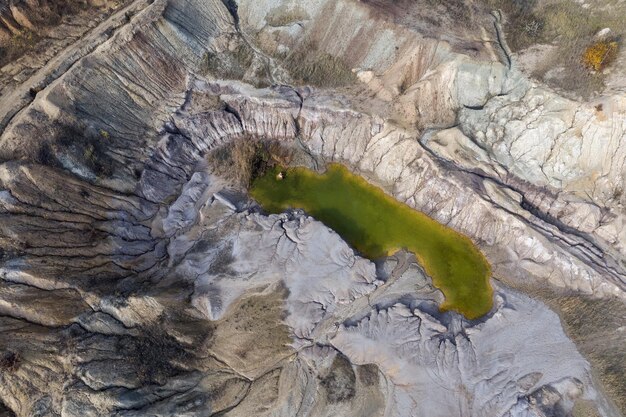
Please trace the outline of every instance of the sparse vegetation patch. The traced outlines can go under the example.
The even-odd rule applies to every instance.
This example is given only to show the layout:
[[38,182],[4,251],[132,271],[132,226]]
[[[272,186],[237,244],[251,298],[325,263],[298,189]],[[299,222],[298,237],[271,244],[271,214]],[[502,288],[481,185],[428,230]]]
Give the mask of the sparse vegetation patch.
[[278,27],[285,26],[304,20],[308,19],[308,15],[304,9],[300,6],[288,7],[286,4],[281,6],[273,9],[267,14],[266,18],[267,24],[274,27]]
[[601,40],[596,42],[595,42],[586,48],[583,54],[583,64],[589,69],[596,71],[600,71],[614,61],[617,55],[618,49],[618,43],[613,40]]
[[203,66],[204,66],[204,72],[223,79],[242,79],[252,64],[254,55],[250,47],[244,43],[242,43],[234,49],[225,51],[220,53],[208,52],[205,54]]
[[120,351],[127,352],[128,359],[137,371],[138,377],[142,384],[148,384],[152,383],[163,384],[166,380],[180,371],[176,363],[184,363],[190,360],[191,356],[182,345],[181,345],[173,338],[157,327],[144,328],[144,333],[140,336],[135,338],[129,337],[122,337],[119,341],[119,345]]
[[59,25],[65,16],[72,16],[91,7],[86,0],[51,0],[37,2],[36,9],[34,9],[27,4],[22,6],[24,9],[22,14],[27,14],[32,27],[22,27],[21,31],[16,33],[7,41],[0,45],[0,67],[1,67],[17,59],[34,48],[37,44],[45,35],[45,28]]
[[71,124],[64,124],[58,123],[53,127],[52,138],[42,143],[34,158],[37,162],[43,165],[52,166],[63,168],[62,159],[70,159],[85,166],[97,177],[110,177],[113,173],[113,160],[106,151],[110,134],[104,130],[100,130],[99,133],[91,133],[83,126]]
[[18,370],[21,362],[21,358],[19,354],[12,351],[4,351],[0,356],[0,371],[4,371],[12,373]]
[[208,157],[210,165],[214,168],[217,174],[232,181],[241,187],[248,188],[256,178],[261,177],[271,169],[277,165],[288,165],[292,157],[292,151],[276,142],[264,141],[247,136],[231,142],[213,151]]
[[26,30],[12,36],[10,40],[3,45],[0,45],[0,68],[22,56],[25,52],[29,50],[38,42],[40,38],[34,31]]
[[355,394],[356,377],[350,361],[343,355],[338,353],[334,359],[328,374],[320,379],[320,383],[325,389],[329,402],[334,403],[346,401],[352,399]]
[[545,23],[540,14],[536,14],[534,10],[538,0],[521,1],[511,0],[484,0],[488,8],[501,10],[504,14],[506,19],[504,27],[507,35],[507,42],[513,51],[518,51],[542,40],[544,33]]
[[[626,32],[626,5],[612,3],[604,0],[590,3],[586,9],[578,2],[567,0],[559,0],[546,2],[535,0],[530,1],[512,0],[482,0],[488,8],[501,10],[505,16],[504,25],[507,43],[515,53],[534,45],[549,45],[553,50],[532,67],[532,76],[554,87],[561,89],[563,93],[573,92],[576,98],[590,99],[594,95],[603,91],[605,84],[605,75],[603,70],[609,67],[616,60],[619,50],[620,39]],[[609,36],[600,37],[596,35],[603,29],[608,30]]]
[[285,60],[285,64],[293,78],[299,83],[309,85],[321,87],[338,87],[353,84],[357,82],[356,76],[351,69],[342,59],[329,54],[318,49],[314,43],[306,43],[301,45]]

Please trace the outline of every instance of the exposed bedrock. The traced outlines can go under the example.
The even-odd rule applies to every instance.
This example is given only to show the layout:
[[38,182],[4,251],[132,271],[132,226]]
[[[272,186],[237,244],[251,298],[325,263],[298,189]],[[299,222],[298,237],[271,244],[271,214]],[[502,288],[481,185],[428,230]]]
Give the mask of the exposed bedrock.
[[[264,415],[565,416],[586,406],[604,416],[620,415],[591,376],[591,367],[564,333],[557,315],[540,302],[510,288],[543,289],[614,299],[616,314],[608,332],[621,327],[625,285],[623,214],[618,197],[601,199],[605,190],[623,189],[620,157],[604,166],[601,130],[624,122],[618,110],[587,120],[585,105],[565,101],[527,82],[506,64],[491,15],[477,15],[475,28],[446,39],[423,33],[375,4],[352,1],[277,2],[159,0],[133,3],[138,9],[124,24],[115,25],[72,60],[38,70],[42,90],[28,100],[2,101],[6,126],[0,138],[0,415],[6,407],[19,416]],[[276,140],[307,153],[313,166],[328,161],[344,162],[398,199],[473,238],[494,265],[494,309],[483,319],[471,322],[454,313],[438,313],[442,296],[412,257],[404,252],[376,264],[359,256],[331,230],[299,210],[268,216],[212,170],[205,154],[229,142],[254,138]],[[531,152],[538,152],[537,135],[557,143],[541,168],[516,154],[514,143],[527,141]],[[580,106],[565,133],[547,128],[554,111],[551,103],[566,115],[568,106]],[[571,141],[581,133],[581,151],[593,156],[573,169],[561,141]],[[507,127],[518,111],[523,124],[536,123],[516,136]],[[598,165],[608,167],[596,189],[588,187]],[[620,155],[618,134],[609,145]]]
[[[328,161],[338,161],[346,163],[381,185],[397,198],[474,238],[490,256],[497,275],[526,280],[530,277],[561,287],[566,287],[590,294],[623,296],[624,265],[618,262],[619,254],[609,244],[592,233],[586,233],[564,223],[574,223],[573,215],[583,225],[589,213],[584,202],[575,200],[562,207],[563,220],[555,213],[543,211],[532,202],[552,196],[547,192],[514,178],[501,180],[495,170],[457,166],[437,154],[442,144],[458,140],[450,146],[465,147],[480,155],[478,148],[457,131],[451,130],[435,133],[427,143],[436,142],[432,146],[420,144],[415,133],[373,116],[345,108],[345,103],[338,104],[323,93],[316,94],[306,90],[296,91],[285,88],[255,91],[253,98],[247,87],[240,87],[241,94],[231,94],[236,85],[200,83],[196,84],[198,90],[213,91],[221,89],[229,92],[219,96],[229,108],[229,114],[236,113],[245,133],[260,137],[296,140],[310,152]],[[188,118],[181,113],[174,117],[174,122],[185,135],[196,141],[207,135],[205,113]]]
[[[590,378],[588,365],[562,331],[557,316],[538,302],[504,288],[497,289],[495,310],[482,321],[468,323],[455,313],[438,314],[437,305],[443,298],[411,257],[402,253],[378,266],[357,256],[336,234],[303,213],[266,216],[249,210],[235,211],[219,178],[196,172],[180,196],[154,218],[149,236],[141,232],[142,202],[119,194],[109,196],[110,204],[99,205],[95,195],[87,214],[73,208],[77,199],[87,198],[70,184],[65,188],[64,213],[95,227],[97,218],[110,218],[99,227],[127,233],[128,246],[93,248],[94,258],[81,255],[84,245],[72,231],[55,233],[55,243],[43,242],[35,235],[21,230],[18,224],[6,225],[4,231],[20,232],[23,250],[4,266],[0,308],[4,332],[13,336],[2,340],[2,399],[19,415],[45,414],[86,415],[204,415],[228,411],[230,415],[292,415],[294,408],[305,414],[386,415],[521,415],[522,411],[542,415],[532,398],[540,389],[555,393],[548,408],[569,410],[577,400],[600,400]],[[29,229],[44,234],[57,226],[57,221],[44,218]],[[43,199],[24,209],[29,214],[54,206]],[[469,393],[466,398],[447,402],[450,389]],[[116,214],[127,210],[129,226],[117,224]],[[153,234],[157,249],[146,243]],[[158,238],[161,229],[170,239]]]

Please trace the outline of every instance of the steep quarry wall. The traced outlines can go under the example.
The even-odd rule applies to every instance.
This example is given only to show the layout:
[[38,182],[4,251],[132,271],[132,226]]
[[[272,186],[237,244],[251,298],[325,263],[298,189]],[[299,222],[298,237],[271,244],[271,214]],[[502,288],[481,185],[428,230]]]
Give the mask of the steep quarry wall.
[[[621,201],[621,113],[613,97],[601,108],[567,101],[523,79],[507,62],[489,13],[475,21],[479,30],[443,40],[421,32],[360,1],[240,2],[157,0],[132,4],[139,9],[124,24],[113,24],[104,38],[95,33],[74,60],[61,59],[40,70],[41,90],[27,100],[4,100],[27,86],[22,84],[1,97],[6,125],[0,137],[0,400],[17,415],[315,415],[544,416],[589,407],[603,416],[620,415],[593,377],[590,366],[564,332],[557,315],[540,302],[509,287],[585,295],[617,303],[608,333],[620,328],[626,288]],[[494,265],[494,308],[485,318],[470,322],[456,314],[437,311],[442,296],[409,253],[375,263],[360,257],[332,231],[300,211],[268,216],[213,171],[205,155],[228,142],[252,138],[275,140],[306,153],[312,166],[331,161],[343,162],[398,199],[471,237]],[[617,126],[607,145],[599,145],[608,126]],[[515,154],[525,142],[533,158]],[[617,383],[608,398],[617,400],[623,392]],[[602,165],[602,180],[590,185]],[[581,138],[580,148],[563,145]],[[581,152],[571,159],[565,152]]]

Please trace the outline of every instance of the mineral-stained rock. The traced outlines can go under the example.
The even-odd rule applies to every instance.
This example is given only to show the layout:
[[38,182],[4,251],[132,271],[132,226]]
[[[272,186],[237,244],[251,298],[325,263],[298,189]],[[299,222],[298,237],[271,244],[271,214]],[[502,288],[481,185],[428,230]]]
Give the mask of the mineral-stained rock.
[[[519,74],[504,43],[497,13],[491,15],[479,4],[425,1],[442,14],[435,20],[413,2],[359,1],[136,0],[102,17],[97,25],[68,44],[59,41],[53,57],[21,79],[2,83],[0,159],[0,416],[85,416],[330,415],[353,416],[560,416],[584,410],[604,416],[618,416],[626,394],[620,337],[625,325],[626,276],[623,198],[623,98],[603,98],[601,104],[569,101]],[[493,264],[494,307],[487,316],[470,322],[455,312],[440,313],[443,296],[411,255],[402,251],[376,262],[362,258],[333,231],[298,209],[269,216],[211,167],[207,154],[231,142],[270,139],[303,155],[300,161],[320,170],[326,161],[342,162],[402,202],[471,237]],[[22,19],[14,11],[3,27]],[[454,25],[461,18],[472,19],[468,26]],[[555,312],[532,296],[546,299]]]

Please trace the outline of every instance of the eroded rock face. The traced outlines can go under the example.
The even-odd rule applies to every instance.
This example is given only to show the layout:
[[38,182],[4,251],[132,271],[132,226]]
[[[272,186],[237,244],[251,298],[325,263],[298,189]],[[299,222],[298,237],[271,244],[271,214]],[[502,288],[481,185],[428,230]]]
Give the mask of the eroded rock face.
[[[537,291],[542,287],[613,300],[612,330],[624,325],[625,273],[621,206],[616,199],[599,199],[611,190],[623,188],[618,133],[607,146],[597,145],[607,125],[619,126],[624,116],[618,111],[593,119],[589,105],[569,102],[524,80],[510,65],[491,16],[471,7],[476,26],[449,39],[401,19],[387,2],[235,2],[175,0],[135,1],[127,6],[135,11],[127,18],[115,15],[30,77],[42,89],[26,100],[27,83],[3,90],[0,183],[0,415],[4,404],[18,416],[263,415],[566,416],[582,404],[604,416],[620,415],[591,376],[591,367],[564,333],[557,315],[542,304],[510,286]],[[376,264],[359,256],[334,232],[299,210],[267,217],[250,199],[214,173],[205,155],[226,143],[253,138],[276,140],[305,154],[312,168],[332,160],[345,163],[403,202],[472,237],[494,265],[494,308],[485,318],[471,322],[454,313],[439,313],[442,296],[411,255],[402,252]],[[603,182],[590,186],[597,167],[604,169]],[[543,134],[555,143],[550,151],[537,138]],[[533,157],[515,153],[526,143]],[[586,340],[583,351],[603,342]],[[576,149],[590,157],[569,158]],[[566,145],[581,136],[581,148]]]
[[[394,415],[418,415],[440,409],[440,415],[462,415],[468,412],[494,416],[515,407],[533,408],[516,402],[519,396],[530,395],[541,387],[555,392],[561,402],[569,403],[579,396],[595,399],[586,363],[563,334],[556,316],[539,303],[501,288],[498,292],[495,311],[482,322],[466,323],[456,314],[439,315],[437,305],[443,298],[412,259],[400,254],[379,267],[359,257],[333,232],[303,213],[266,216],[248,211],[238,212],[213,193],[220,183],[205,176],[206,188],[196,203],[201,207],[196,220],[180,223],[165,250],[172,266],[161,263],[161,271],[143,275],[149,280],[163,273],[157,284],[136,286],[141,273],[132,274],[134,280],[108,284],[112,287],[131,286],[137,294],[101,295],[88,283],[89,290],[38,289],[44,285],[4,284],[2,299],[7,313],[3,329],[15,336],[3,342],[5,350],[20,356],[3,374],[4,393],[12,409],[25,416],[35,407],[68,415],[145,415],[204,414],[232,408],[232,415],[292,414],[294,407],[304,407],[303,413],[356,415],[386,411]],[[449,389],[461,388],[476,397],[441,408]],[[181,197],[170,205],[164,223],[179,211],[179,202],[195,200],[196,190],[188,186]],[[58,377],[77,379],[71,390],[49,384]],[[554,361],[554,344],[568,361]],[[45,299],[47,304],[30,305],[36,298]],[[429,390],[428,401],[417,393]],[[499,394],[495,404],[490,399],[495,391]],[[263,407],[248,397],[257,396]],[[114,253],[102,258],[117,259]],[[572,395],[570,385],[578,387]]]

